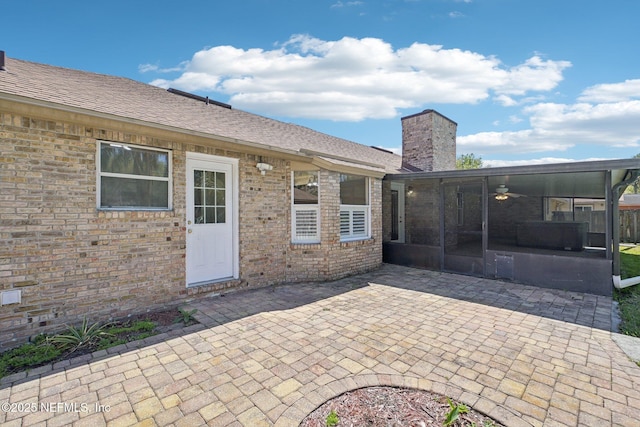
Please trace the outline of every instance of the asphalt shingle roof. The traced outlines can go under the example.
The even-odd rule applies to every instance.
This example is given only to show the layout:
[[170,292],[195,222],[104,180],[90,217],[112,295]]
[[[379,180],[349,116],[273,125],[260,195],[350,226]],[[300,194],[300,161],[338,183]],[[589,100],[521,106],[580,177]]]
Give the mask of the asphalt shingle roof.
[[164,89],[126,78],[76,70],[10,58],[6,58],[6,70],[0,72],[0,100],[3,93],[56,104],[62,108],[69,107],[160,125],[173,127],[179,130],[193,131],[207,135],[230,138],[259,145],[298,152],[310,151],[327,154],[343,160],[379,165],[388,173],[401,171],[401,157],[350,141],[315,131],[309,128],[268,118],[240,110],[227,108],[171,93]]

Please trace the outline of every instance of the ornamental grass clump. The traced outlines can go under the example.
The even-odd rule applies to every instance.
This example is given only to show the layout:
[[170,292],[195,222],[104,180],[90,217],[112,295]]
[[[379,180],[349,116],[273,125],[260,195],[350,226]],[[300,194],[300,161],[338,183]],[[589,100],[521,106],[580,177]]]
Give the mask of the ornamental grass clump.
[[66,332],[61,334],[56,335],[49,338],[50,342],[72,352],[73,352],[79,349],[95,345],[101,338],[112,336],[112,334],[104,330],[108,327],[109,324],[101,325],[97,322],[90,325],[86,316],[79,327],[69,326]]

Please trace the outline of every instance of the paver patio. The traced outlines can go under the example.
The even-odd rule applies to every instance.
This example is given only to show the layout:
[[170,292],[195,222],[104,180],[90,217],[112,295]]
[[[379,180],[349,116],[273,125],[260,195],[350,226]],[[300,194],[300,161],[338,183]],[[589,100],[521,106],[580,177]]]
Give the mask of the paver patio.
[[0,426],[124,426],[133,425],[294,426],[324,401],[351,389],[375,385],[403,386],[440,392],[465,403],[509,426],[534,425],[638,426],[640,418],[640,368],[628,358],[611,339],[611,299],[389,265],[377,271],[332,282],[289,285],[240,292],[193,301],[202,325],[186,328],[174,336],[151,337],[139,348],[121,346],[78,360],[4,379],[0,386],[0,402],[16,404],[0,411]]

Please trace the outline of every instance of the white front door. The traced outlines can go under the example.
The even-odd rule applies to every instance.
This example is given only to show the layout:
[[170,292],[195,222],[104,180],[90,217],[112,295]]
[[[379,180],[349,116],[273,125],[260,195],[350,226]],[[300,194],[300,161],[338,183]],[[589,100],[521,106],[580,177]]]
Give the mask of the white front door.
[[233,160],[219,157],[191,153],[187,155],[186,186],[186,218],[187,222],[186,249],[186,276],[187,286],[228,279],[236,277],[237,244],[235,237],[235,176],[237,163]]

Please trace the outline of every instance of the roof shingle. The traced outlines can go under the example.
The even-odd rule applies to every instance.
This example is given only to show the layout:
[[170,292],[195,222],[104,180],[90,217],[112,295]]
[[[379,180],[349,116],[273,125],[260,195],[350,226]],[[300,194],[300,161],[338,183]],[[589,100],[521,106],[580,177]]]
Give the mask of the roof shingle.
[[227,108],[171,93],[164,89],[126,78],[59,67],[10,58],[6,58],[6,71],[0,71],[0,100],[3,93],[78,109],[175,128],[180,130],[197,132],[215,137],[224,137],[268,147],[273,147],[302,154],[307,150],[343,159],[352,159],[355,163],[376,164],[389,173],[398,172],[401,167],[401,157],[350,141],[315,131],[309,128],[268,118],[240,110]]

